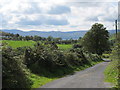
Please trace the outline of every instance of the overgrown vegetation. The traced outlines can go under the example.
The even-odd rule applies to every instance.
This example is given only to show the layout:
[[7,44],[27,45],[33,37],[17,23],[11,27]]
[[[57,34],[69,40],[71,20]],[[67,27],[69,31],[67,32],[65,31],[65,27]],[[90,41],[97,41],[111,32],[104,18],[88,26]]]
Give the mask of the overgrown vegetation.
[[[90,55],[87,54],[90,59],[87,59],[85,55],[82,51],[83,50],[76,48],[78,49],[73,49],[67,52],[65,50],[65,52],[58,49],[51,45],[47,45],[37,44],[35,48],[33,49],[30,48],[25,51],[25,63],[32,72],[38,74],[42,74],[40,75],[44,74],[44,76],[50,75],[49,76],[51,75],[45,72],[48,72],[57,76],[63,75],[67,73],[67,70],[63,70],[69,68],[67,69],[71,70],[75,67],[73,66],[83,66],[85,64],[90,64],[91,61],[95,61],[95,60],[97,61],[102,60],[97,56],[94,57],[91,53]],[[95,58],[92,58],[93,57]]]
[[120,65],[119,67],[120,60],[119,62],[120,58],[120,31],[117,36],[118,36],[115,44],[114,45],[114,49],[113,47],[112,52],[109,59],[110,59],[113,61],[111,62],[110,63],[107,67],[104,73],[105,73],[105,80],[106,82],[110,82],[113,83],[113,84],[116,88],[120,88]]
[[23,56],[20,55],[19,57],[18,54],[11,48],[3,48],[2,51],[2,80],[3,78],[2,83],[2,87],[5,88],[22,88],[20,87],[25,88],[31,88],[31,85],[32,83],[28,77],[29,74],[26,68],[26,66],[27,65],[23,64]]
[[[32,37],[30,36],[22,37],[22,39],[18,39],[21,37],[17,34],[7,34],[7,36],[5,32],[4,39],[7,40],[14,40],[14,42],[10,41],[3,41],[2,54],[2,58],[3,66],[2,64],[3,70],[3,88],[28,88],[28,89],[32,87],[32,88],[36,88],[50,81],[60,77],[64,76],[68,74],[74,73],[75,71],[82,70],[95,64],[102,61],[101,57],[99,55],[102,53],[94,52],[89,52],[84,49],[84,45],[82,45],[80,44],[81,40],[81,38],[78,40],[71,40],[73,39],[67,40],[62,40],[59,38],[47,37],[49,38],[41,38],[37,36]],[[21,46],[21,43],[25,43],[24,45],[22,44]],[[12,46],[14,48],[12,48],[8,46]],[[33,41],[29,41],[30,40],[35,40]],[[91,41],[87,41],[88,43]],[[108,32],[106,31],[105,31],[106,33]],[[27,41],[25,41],[25,40],[29,40]],[[36,40],[37,42],[37,43],[35,42]],[[98,31],[97,34],[99,33]],[[15,42],[16,40],[16,44]]]
[[[12,88],[21,88],[19,87],[26,88],[30,88],[31,86],[34,87],[38,85],[42,85],[56,78],[72,73],[76,70],[80,70],[87,66],[92,66],[93,64],[93,62],[97,62],[101,61],[101,57],[100,59],[98,55],[95,55],[84,53],[83,52],[80,48],[71,49],[70,51],[63,51],[56,48],[51,44],[45,45],[38,43],[37,44],[34,48],[28,47],[23,47],[15,49],[3,47],[3,51],[2,49],[3,55],[2,53],[3,67],[3,88],[10,88],[12,85]],[[35,81],[34,79],[38,77],[40,80]],[[44,82],[40,81],[44,79],[46,79],[46,81]],[[33,85],[32,83],[31,81],[33,81]],[[21,78],[18,77],[21,76]],[[39,83],[39,84],[37,83],[38,81]],[[15,77],[17,78],[12,78]],[[35,74],[32,74],[33,73]],[[23,82],[25,83],[22,83]]]

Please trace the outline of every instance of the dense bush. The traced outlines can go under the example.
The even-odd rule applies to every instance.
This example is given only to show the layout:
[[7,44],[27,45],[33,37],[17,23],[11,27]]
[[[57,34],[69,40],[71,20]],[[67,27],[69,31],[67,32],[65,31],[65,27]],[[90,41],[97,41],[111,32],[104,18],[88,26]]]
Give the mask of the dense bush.
[[34,47],[36,48],[32,48],[26,49],[25,54],[25,63],[29,69],[33,72],[38,74],[45,73],[44,71],[48,70],[51,74],[52,73],[58,72],[58,69],[63,68],[72,68],[76,66],[84,66],[86,64],[91,64],[92,61],[96,61],[101,60],[99,57],[99,56],[91,54],[84,53],[81,48],[75,48],[74,50],[74,48],[69,51],[62,51],[56,48],[55,48],[53,44],[48,44],[44,45],[42,44],[38,44]]
[[73,47],[74,48],[82,48],[82,45],[78,44],[74,44]]
[[5,88],[30,88],[31,86],[31,81],[29,80],[27,75],[28,75],[26,67],[23,63],[23,56],[18,56],[16,55],[14,50],[11,49],[13,48],[3,48],[2,51],[2,87]]
[[61,66],[65,66],[65,64],[63,52],[60,51],[55,48],[55,50],[53,46],[52,48],[51,45],[45,45],[47,46],[41,45],[40,44],[38,45],[33,49],[29,48],[30,49],[26,49],[25,54],[25,62],[26,64],[29,68],[33,66],[32,65],[36,64],[40,66],[41,67],[43,67],[47,69],[50,69]]

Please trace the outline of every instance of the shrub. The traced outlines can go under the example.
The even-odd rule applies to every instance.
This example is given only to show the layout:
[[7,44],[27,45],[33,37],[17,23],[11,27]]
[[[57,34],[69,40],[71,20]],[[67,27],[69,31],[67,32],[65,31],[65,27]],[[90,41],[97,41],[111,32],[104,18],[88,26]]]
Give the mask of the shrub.
[[73,47],[74,48],[82,48],[82,45],[78,44],[74,44]]
[[45,45],[39,44],[40,45],[36,45],[34,48],[30,48],[26,49],[25,54],[25,63],[30,70],[34,73],[38,74],[45,73],[45,71],[51,73],[59,72],[57,71],[64,68],[72,68],[78,66],[84,66],[86,64],[90,64],[90,62],[94,61],[98,61],[99,57],[96,55],[84,53],[81,48],[78,48],[72,49],[69,51],[62,51],[56,48],[55,48],[49,44]]
[[5,88],[30,88],[30,87],[32,83],[28,78],[27,75],[28,74],[26,68],[26,67],[23,63],[23,57],[21,56],[15,56],[15,53],[13,49],[11,48],[3,48],[2,53],[2,87]]

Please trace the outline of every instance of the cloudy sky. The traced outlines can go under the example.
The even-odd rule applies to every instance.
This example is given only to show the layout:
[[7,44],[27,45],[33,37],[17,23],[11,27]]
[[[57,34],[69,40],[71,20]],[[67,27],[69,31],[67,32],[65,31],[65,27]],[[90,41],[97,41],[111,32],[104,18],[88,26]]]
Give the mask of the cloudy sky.
[[118,15],[118,0],[75,0],[32,0],[0,0],[0,25],[1,23],[0,28],[5,29],[18,29],[26,31],[34,30],[43,31],[72,31],[89,30],[92,24],[96,23],[100,23],[104,24],[107,29],[110,30],[114,29],[114,22]]

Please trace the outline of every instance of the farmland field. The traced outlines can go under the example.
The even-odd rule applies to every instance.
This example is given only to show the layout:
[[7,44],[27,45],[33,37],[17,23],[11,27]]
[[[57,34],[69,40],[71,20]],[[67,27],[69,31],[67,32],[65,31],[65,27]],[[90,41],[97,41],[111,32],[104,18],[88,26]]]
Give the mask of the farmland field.
[[7,40],[3,40],[2,43],[6,43],[8,45],[6,46],[11,46],[13,48],[21,47],[28,46],[32,46],[37,42],[31,41],[17,41]]
[[72,44],[58,44],[56,45],[60,48],[58,49],[64,50],[68,50],[72,48]]
[[[10,47],[15,48],[27,46],[32,46],[37,42],[30,40],[32,41],[19,41],[7,40],[3,40],[2,43],[6,43],[7,46],[12,46]],[[58,49],[64,50],[68,50],[72,48],[72,44],[58,44],[56,45],[60,48]]]

